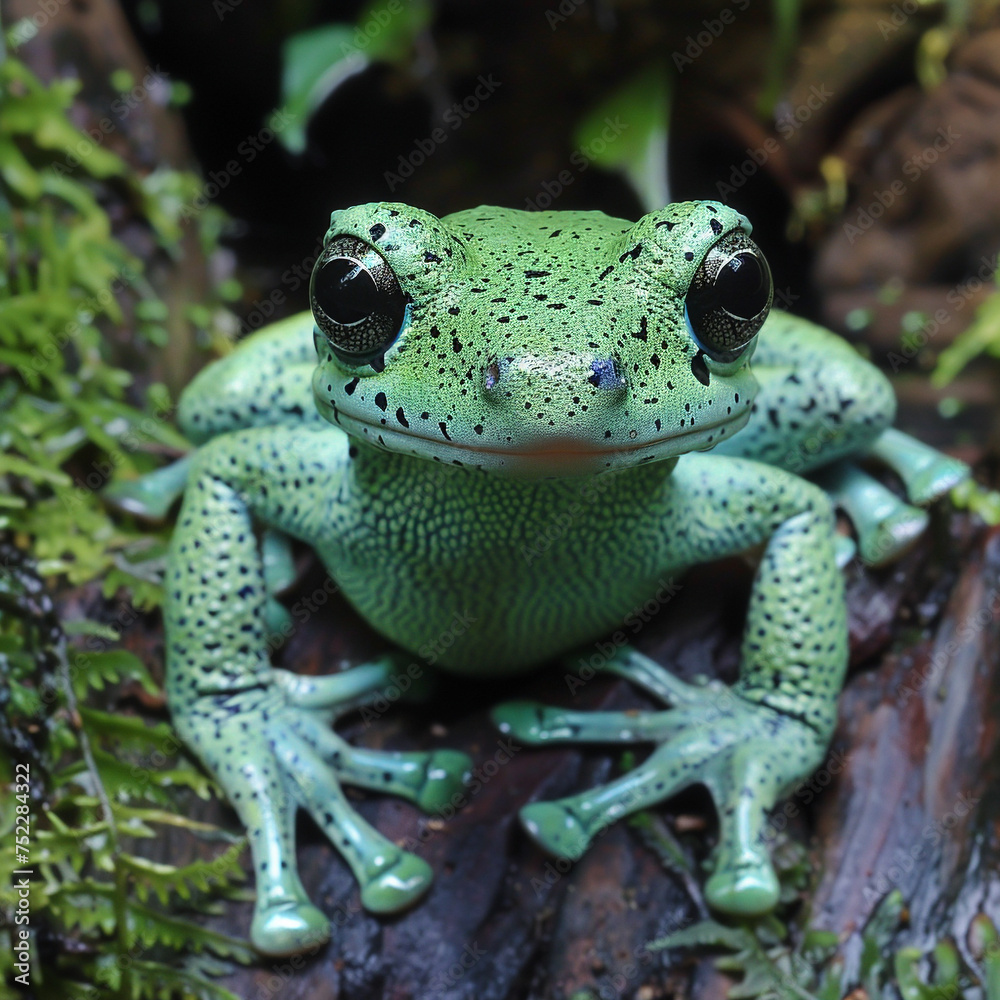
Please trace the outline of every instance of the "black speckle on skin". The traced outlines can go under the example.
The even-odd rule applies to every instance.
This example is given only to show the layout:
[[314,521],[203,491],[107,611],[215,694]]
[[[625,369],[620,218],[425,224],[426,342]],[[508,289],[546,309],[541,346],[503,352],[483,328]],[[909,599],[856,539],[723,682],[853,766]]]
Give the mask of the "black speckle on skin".
[[370,227],[369,234],[374,241],[378,240],[386,233],[386,228],[383,224],[379,223]]
[[425,251],[423,258],[424,262],[429,263],[441,263],[441,258],[434,253],[428,250],[429,251]]
[[376,394],[374,402],[383,412],[387,409],[387,398],[385,392],[380,392]]
[[347,395],[353,395],[359,383],[360,379],[356,377],[353,380],[345,385],[344,390]]
[[405,416],[404,412],[402,407],[399,407],[396,412],[396,418],[399,423],[404,427],[409,428],[409,423]]
[[704,353],[699,351],[692,357],[691,364],[691,370],[697,380],[704,386],[709,386],[710,382],[710,374],[704,359]]
[[720,221],[713,217],[710,221],[710,226],[712,230],[715,235],[719,235],[723,232],[723,227]]
[[614,265],[610,265],[599,275],[598,280],[602,280],[606,278],[614,269]]
[[544,270],[528,270],[523,273],[526,278],[535,278],[548,276],[551,272]]
[[630,250],[622,254],[619,258],[619,263],[624,263],[625,260],[630,258],[635,261],[642,252],[642,244],[640,243]]

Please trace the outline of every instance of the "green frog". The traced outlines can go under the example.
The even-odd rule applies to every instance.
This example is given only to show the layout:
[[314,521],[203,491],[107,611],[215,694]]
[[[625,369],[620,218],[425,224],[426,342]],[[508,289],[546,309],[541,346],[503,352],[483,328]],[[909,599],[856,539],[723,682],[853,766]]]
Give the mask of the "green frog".
[[[675,203],[634,223],[588,211],[529,212],[483,206],[441,218],[403,204],[382,202],[335,212],[310,281],[310,312],[263,329],[197,376],[179,401],[179,426],[198,447],[189,457],[131,487],[131,504],[149,511],[184,493],[166,578],[167,686],[175,727],[224,789],[247,829],[258,889],[250,938],[261,952],[281,956],[311,947],[330,933],[327,917],[311,903],[297,872],[293,833],[296,810],[307,809],[354,871],[366,909],[389,914],[412,904],[432,882],[430,867],[365,824],[341,789],[346,784],[400,795],[433,812],[462,790],[472,762],[458,752],[394,753],[351,745],[330,727],[336,717],[412,684],[413,654],[434,649],[437,669],[474,677],[517,675],[603,642],[595,670],[628,679],[665,706],[659,711],[587,712],[512,701],[493,712],[499,729],[522,743],[650,743],[652,755],[615,781],[561,800],[533,802],[520,813],[526,832],[554,856],[575,859],[607,824],[701,782],[717,804],[720,830],[705,898],[719,912],[753,916],[774,907],[779,889],[765,837],[768,809],[820,764],[830,740],[849,653],[841,566],[854,550],[870,565],[894,559],[927,525],[925,506],[967,475],[966,466],[893,429],[895,396],[883,375],[831,332],[772,309],[772,275],[744,217],[719,202]],[[689,567],[749,551],[758,554],[736,684],[687,683],[617,639],[626,616]],[[290,579],[289,537],[312,545],[347,600],[393,645],[384,656],[328,676],[306,677],[272,666],[270,652],[288,614],[274,596]],[[885,463],[901,477],[909,504],[853,463],[860,457]],[[857,542],[835,531],[835,506],[853,520]]]

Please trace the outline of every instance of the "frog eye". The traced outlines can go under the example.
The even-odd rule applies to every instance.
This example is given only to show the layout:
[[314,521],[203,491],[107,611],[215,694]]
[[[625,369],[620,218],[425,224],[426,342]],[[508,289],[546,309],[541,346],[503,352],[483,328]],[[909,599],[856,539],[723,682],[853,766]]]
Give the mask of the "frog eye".
[[769,267],[762,253],[743,231],[737,230],[726,235],[711,247],[696,272],[686,298],[686,311],[689,324],[695,339],[708,356],[721,363],[735,360],[753,339],[766,319],[772,301],[773,285]]
[[310,304],[316,323],[340,359],[351,363],[362,364],[380,357],[396,339],[403,324],[408,300],[391,268],[382,255],[362,240],[351,236],[333,238],[318,259],[310,280]]

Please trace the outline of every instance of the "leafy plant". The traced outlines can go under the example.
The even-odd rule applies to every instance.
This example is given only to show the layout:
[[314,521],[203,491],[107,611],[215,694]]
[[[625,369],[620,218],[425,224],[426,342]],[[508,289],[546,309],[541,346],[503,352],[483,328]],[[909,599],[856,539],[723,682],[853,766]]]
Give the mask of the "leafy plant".
[[[139,852],[139,844],[172,828],[225,841],[225,831],[188,819],[181,804],[186,796],[209,797],[213,785],[182,754],[169,726],[127,712],[128,694],[162,705],[162,692],[141,661],[126,650],[108,648],[120,639],[120,629],[83,619],[62,623],[51,593],[100,578],[108,598],[124,589],[133,595],[129,618],[160,603],[165,536],[109,515],[98,494],[114,472],[142,473],[156,462],[149,452],[187,449],[187,443],[168,423],[172,403],[163,386],[149,386],[140,405],[129,372],[114,363],[107,331],[128,324],[138,341],[154,348],[164,342],[166,308],[143,274],[143,265],[115,235],[104,203],[123,200],[169,253],[174,251],[183,206],[200,187],[195,176],[162,169],[142,177],[116,155],[86,140],[67,117],[78,83],[65,79],[45,86],[15,58],[0,59],[0,469],[0,862],[6,871],[31,871],[24,898],[8,879],[0,888],[0,998],[19,996],[16,962],[29,957],[31,993],[37,998],[195,998],[234,1000],[212,977],[252,955],[244,942],[201,926],[222,900],[241,894],[243,841],[230,837],[222,854],[180,866],[154,863]],[[202,240],[210,243],[219,233],[211,211],[200,214]]]
[[967,364],[979,355],[984,353],[1000,358],[1000,291],[995,291],[980,304],[970,325],[940,355],[931,381],[938,387],[943,387],[953,380]]
[[[232,838],[222,854],[180,866],[156,863],[136,853],[133,845],[158,836],[166,826],[224,837],[224,832],[186,817],[177,800],[182,789],[205,798],[211,793],[208,779],[176,752],[179,745],[166,724],[148,726],[140,718],[89,709],[82,703],[94,687],[134,685],[154,695],[158,690],[139,659],[122,650],[88,653],[69,645],[41,579],[14,547],[0,548],[0,607],[4,611],[0,628],[0,777],[10,788],[4,799],[0,863],[6,871],[29,871],[27,902],[22,901],[16,879],[1,884],[0,998],[17,996],[9,983],[30,984],[36,998],[196,998],[234,1000],[233,995],[208,978],[229,967],[217,960],[250,961],[253,953],[243,941],[204,927],[193,917],[213,912],[217,900],[235,895],[244,876],[240,861],[245,842]],[[30,832],[19,841],[14,835],[14,817],[26,815]],[[16,964],[26,953],[29,979]],[[15,944],[24,942],[27,951],[15,952]]]
[[649,944],[652,949],[681,948],[720,949],[727,953],[715,960],[716,968],[741,978],[726,994],[733,1000],[838,1000],[846,996],[877,1000],[1000,1000],[1000,939],[992,922],[983,914],[974,919],[970,935],[971,951],[982,967],[979,973],[963,968],[958,952],[951,942],[939,941],[927,957],[917,947],[893,947],[906,917],[902,895],[895,890],[881,902],[862,933],[860,958],[856,975],[846,976],[843,959],[837,954],[838,938],[831,932],[808,930],[793,942],[788,928],[773,916],[729,925],[707,919]]

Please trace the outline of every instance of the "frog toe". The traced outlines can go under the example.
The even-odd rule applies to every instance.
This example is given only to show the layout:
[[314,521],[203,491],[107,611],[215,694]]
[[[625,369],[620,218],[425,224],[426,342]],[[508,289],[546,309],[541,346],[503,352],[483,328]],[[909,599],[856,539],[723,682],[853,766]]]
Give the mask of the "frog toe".
[[872,447],[871,453],[892,468],[902,478],[909,500],[914,504],[925,506],[940,498],[972,474],[967,464],[937,450],[894,428],[889,428],[882,433]]
[[253,918],[250,931],[251,942],[256,949],[265,955],[280,956],[292,955],[326,942],[330,936],[330,924],[328,918],[316,907],[306,901],[284,900],[267,906],[258,907]]
[[369,912],[380,914],[390,914],[398,912],[410,906],[426,893],[432,883],[433,873],[429,865],[420,858],[408,852],[399,851],[394,859],[389,860],[386,867],[361,888],[361,902]]
[[778,903],[780,890],[778,878],[770,862],[765,859],[760,862],[747,864],[737,868],[716,871],[706,883],[705,896],[710,907],[716,911],[741,917],[750,917],[763,915],[772,911]]
[[426,778],[414,801],[424,812],[436,812],[452,804],[456,795],[461,795],[471,774],[473,760],[467,755],[458,751],[446,750],[437,750],[428,755],[425,767]]
[[501,733],[512,736],[531,745],[537,745],[551,739],[550,732],[551,728],[546,717],[551,714],[551,710],[537,702],[524,700],[506,702],[495,707],[491,713],[491,718]]
[[939,454],[936,459],[911,477],[906,485],[909,498],[912,503],[922,506],[928,505],[941,498],[971,474],[967,464],[944,454]]
[[926,530],[929,520],[927,512],[900,502],[897,509],[877,521],[857,525],[859,554],[865,564],[876,567],[894,562],[908,551]]
[[103,501],[114,509],[154,523],[165,521],[173,505],[181,496],[186,485],[192,457],[190,454],[167,466],[132,480],[116,479],[101,491]]
[[520,819],[525,830],[542,849],[556,857],[576,860],[583,854],[590,842],[591,838],[580,819],[569,809],[560,802],[538,802],[525,806],[520,812]]
[[851,462],[843,461],[829,466],[817,475],[817,481],[828,493],[835,504],[845,512],[856,532],[858,554],[864,563],[871,566],[880,566],[894,561],[906,552],[926,530],[929,520],[927,512],[905,502],[885,486]]

